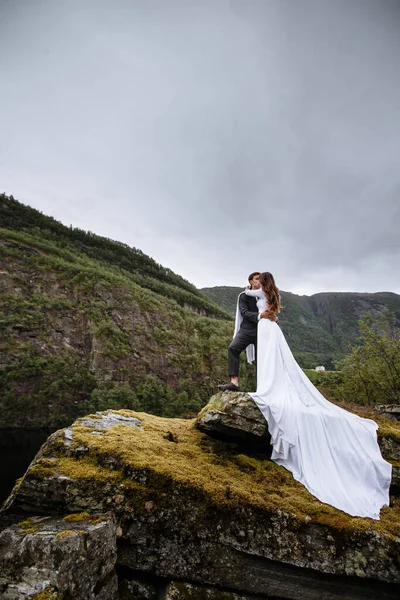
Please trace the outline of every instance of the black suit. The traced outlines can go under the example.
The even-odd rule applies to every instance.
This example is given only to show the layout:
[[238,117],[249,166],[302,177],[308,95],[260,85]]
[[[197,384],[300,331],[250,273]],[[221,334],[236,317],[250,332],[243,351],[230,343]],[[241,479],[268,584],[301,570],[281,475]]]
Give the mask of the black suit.
[[257,347],[257,337],[258,311],[255,297],[247,296],[243,291],[239,296],[239,310],[243,318],[241,326],[238,332],[228,347],[228,373],[229,377],[239,376],[239,364],[240,354],[246,349],[248,345],[253,344]]

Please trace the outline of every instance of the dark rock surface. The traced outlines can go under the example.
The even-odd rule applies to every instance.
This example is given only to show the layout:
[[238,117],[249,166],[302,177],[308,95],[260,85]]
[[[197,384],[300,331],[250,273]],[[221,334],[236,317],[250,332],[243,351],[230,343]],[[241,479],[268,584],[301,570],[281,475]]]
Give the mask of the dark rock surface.
[[114,568],[116,561],[116,546],[115,523],[112,515],[84,516],[76,515],[65,519],[45,516],[28,517],[4,529],[0,534],[0,597],[4,600],[39,599],[62,599],[73,598],[77,600],[117,600],[117,580]]
[[159,596],[159,587],[141,578],[133,578],[131,579],[123,579],[119,585],[119,600],[157,600]]
[[246,392],[228,392],[218,393],[211,398],[209,403],[199,414],[196,420],[196,425],[198,429],[209,435],[222,439],[239,442],[250,447],[255,447],[270,455],[270,436],[268,430],[267,423],[257,406]]
[[228,591],[222,591],[220,589],[194,585],[182,582],[171,582],[168,586],[165,595],[165,600],[256,600],[256,596],[243,595]]

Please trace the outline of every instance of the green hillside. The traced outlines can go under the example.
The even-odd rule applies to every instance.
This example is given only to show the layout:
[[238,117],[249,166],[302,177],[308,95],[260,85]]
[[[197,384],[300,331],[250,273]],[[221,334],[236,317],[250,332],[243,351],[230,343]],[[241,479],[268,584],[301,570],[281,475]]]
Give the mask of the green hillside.
[[[179,276],[136,249],[92,233],[69,227],[3,194],[0,202],[0,427],[59,427],[88,412],[110,408],[129,408],[166,416],[194,415],[207,401],[219,382],[226,380],[227,348],[233,333],[233,315],[239,288],[212,288],[201,291]],[[321,363],[331,369],[335,359],[344,356],[357,336],[357,320],[367,311],[378,314],[390,308],[400,317],[400,297],[395,294],[316,294],[310,297],[282,292],[284,309],[279,322],[300,365],[309,368]],[[254,367],[248,366],[243,358],[241,365],[241,389],[254,390]]]
[[[0,393],[0,427],[57,427],[68,423],[80,414],[110,407],[136,408],[166,416],[194,414],[216,390],[217,384],[226,380],[227,350],[233,327],[232,318],[188,282],[134,248],[78,229],[68,227],[2,194],[0,198]],[[254,389],[254,369],[242,362],[243,384],[249,389]]]
[[221,318],[229,318],[228,314],[207,298],[192,284],[169,269],[159,264],[140,250],[123,243],[82,230],[78,228],[68,227],[51,217],[45,215],[39,211],[17,201],[13,198],[0,193],[0,227],[10,230],[28,233],[35,237],[54,242],[59,249],[70,250],[74,253],[78,252],[103,264],[118,269],[133,282],[156,293],[174,300],[182,306],[187,306],[196,310],[202,315],[213,316]]
[[[279,316],[279,323],[299,363],[306,368],[313,368],[320,363],[328,369],[333,369],[335,361],[345,356],[354,345],[358,336],[358,322],[363,314],[379,315],[388,310],[393,311],[400,320],[400,295],[388,292],[372,293],[352,293],[332,292],[320,293],[309,296],[301,296],[287,292],[281,291],[282,303],[284,308]],[[222,286],[221,287],[205,288],[201,290],[212,300],[232,315],[235,314],[237,298],[242,288]]]

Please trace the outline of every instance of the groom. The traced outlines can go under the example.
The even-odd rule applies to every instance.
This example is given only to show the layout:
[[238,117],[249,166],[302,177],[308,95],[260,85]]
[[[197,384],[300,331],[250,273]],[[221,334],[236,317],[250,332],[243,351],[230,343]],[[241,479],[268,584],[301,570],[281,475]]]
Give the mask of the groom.
[[[240,354],[247,348],[247,358],[249,363],[253,362],[256,356],[257,338],[257,329],[259,318],[268,318],[273,321],[277,320],[276,316],[268,311],[265,311],[259,315],[256,302],[256,298],[246,295],[244,291],[239,294],[238,301],[234,337],[228,348],[228,374],[231,382],[217,386],[224,391],[239,391],[239,368]],[[248,280],[251,289],[258,289],[262,286],[259,281],[260,272],[254,272],[249,275]]]

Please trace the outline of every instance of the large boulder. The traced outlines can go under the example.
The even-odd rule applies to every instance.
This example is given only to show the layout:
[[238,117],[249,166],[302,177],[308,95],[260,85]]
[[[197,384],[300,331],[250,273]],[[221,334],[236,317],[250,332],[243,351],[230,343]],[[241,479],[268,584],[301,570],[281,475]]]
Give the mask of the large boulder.
[[164,600],[254,600],[254,596],[247,596],[228,591],[224,591],[214,588],[197,586],[183,582],[172,582],[168,584],[165,594]]
[[0,534],[0,597],[4,600],[52,599],[59,600],[70,598],[77,600],[118,600],[118,590],[115,566],[117,556],[116,549],[115,523],[112,515],[103,515],[75,514],[60,518],[46,516],[25,518],[18,523],[4,529]]
[[[271,454],[270,438],[266,420],[257,406],[248,394],[243,392],[220,392],[212,397],[208,403],[199,414],[196,420],[196,427],[211,436],[238,444],[244,449],[252,449],[267,455]],[[400,425],[398,421],[394,424],[392,420],[381,407],[367,411],[362,409],[360,416],[367,416],[377,421],[379,425],[378,440],[383,457],[393,464],[391,494],[400,494]]]
[[270,455],[270,436],[267,424],[258,407],[247,393],[226,391],[214,395],[198,415],[196,425],[198,429],[216,438],[237,442],[244,446],[260,450]]
[[[6,505],[6,511],[42,514],[113,512],[117,523],[118,569],[170,580],[179,580],[199,586],[224,588],[239,595],[258,594],[262,597],[295,598],[314,600],[397,598],[400,590],[400,506],[396,503],[381,510],[381,521],[352,517],[317,500],[283,468],[259,454],[244,453],[236,444],[211,438],[197,429],[194,420],[169,419],[128,411],[110,411],[79,419],[69,428],[54,433],[42,448],[25,475],[16,485]],[[126,583],[126,594],[134,585]]]

